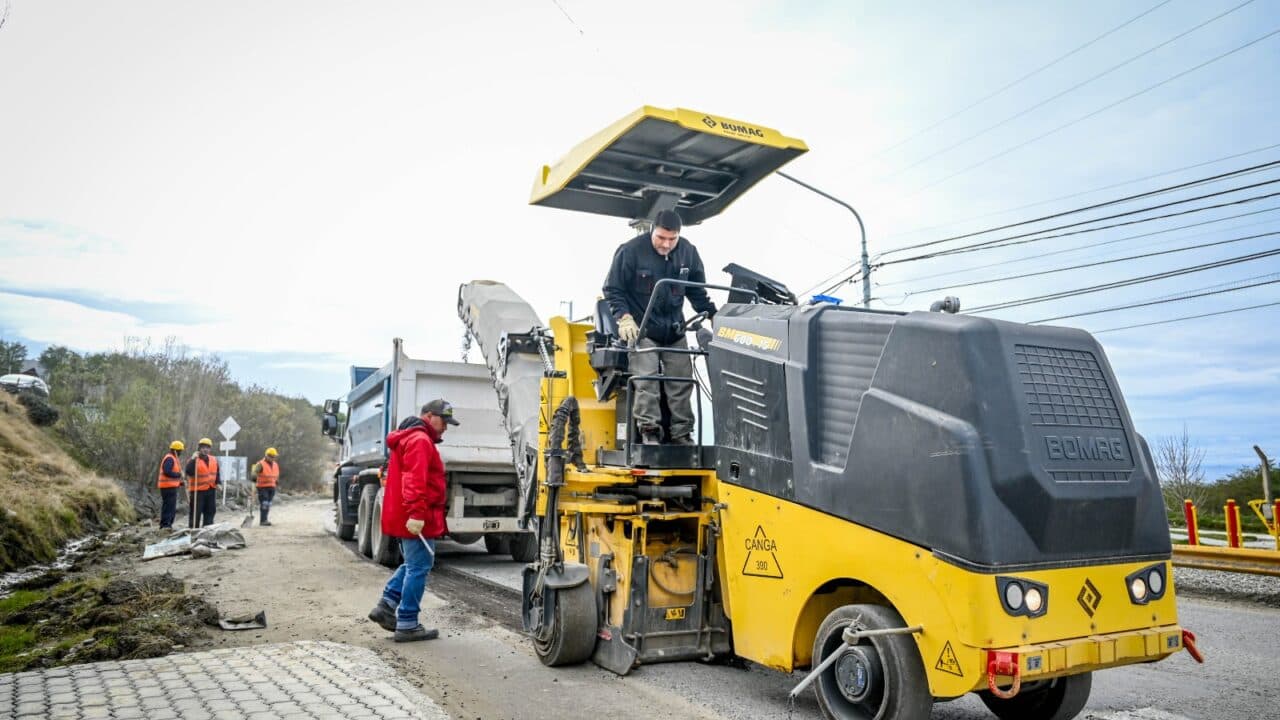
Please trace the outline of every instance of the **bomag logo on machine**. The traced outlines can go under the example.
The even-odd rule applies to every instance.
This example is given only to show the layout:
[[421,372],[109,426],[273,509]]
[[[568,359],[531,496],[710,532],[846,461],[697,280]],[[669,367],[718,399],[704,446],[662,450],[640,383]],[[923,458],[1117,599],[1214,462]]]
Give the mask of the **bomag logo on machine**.
[[712,129],[720,129],[729,133],[747,137],[764,138],[764,133],[761,129],[737,123],[721,121],[717,121],[709,116],[704,116],[701,121]]
[[724,325],[717,330],[717,336],[732,342],[764,351],[775,351],[781,348],[782,343],[780,339],[765,336],[728,327]]
[[1123,461],[1127,459],[1123,440],[1115,437],[1097,436],[1084,437],[1078,436],[1062,436],[1046,435],[1045,440],[1049,459],[1058,460],[1094,460]]

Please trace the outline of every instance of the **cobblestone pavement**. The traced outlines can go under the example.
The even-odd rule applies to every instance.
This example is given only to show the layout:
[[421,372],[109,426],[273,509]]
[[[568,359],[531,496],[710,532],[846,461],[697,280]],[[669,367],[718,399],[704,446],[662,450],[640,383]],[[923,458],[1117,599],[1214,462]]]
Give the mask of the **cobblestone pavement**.
[[151,720],[286,720],[313,718],[436,720],[449,717],[369,650],[337,643],[307,641],[180,654],[154,659],[95,663],[40,671],[0,675],[0,718]]

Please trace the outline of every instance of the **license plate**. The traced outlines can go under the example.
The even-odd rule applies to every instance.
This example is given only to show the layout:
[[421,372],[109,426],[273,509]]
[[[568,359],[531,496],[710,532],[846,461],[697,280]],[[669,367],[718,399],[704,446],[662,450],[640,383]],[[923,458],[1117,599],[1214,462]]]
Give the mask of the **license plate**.
[[671,621],[684,620],[686,617],[686,608],[682,607],[677,608],[670,608],[666,610],[665,617],[666,621]]
[[500,525],[499,521],[495,520],[485,520],[482,526],[484,531],[488,531],[495,530],[499,529]]

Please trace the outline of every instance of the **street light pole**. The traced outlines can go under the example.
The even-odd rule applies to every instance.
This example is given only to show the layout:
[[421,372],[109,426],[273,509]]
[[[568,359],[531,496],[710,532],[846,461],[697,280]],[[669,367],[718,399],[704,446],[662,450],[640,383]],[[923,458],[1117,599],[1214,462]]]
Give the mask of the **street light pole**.
[[779,170],[776,174],[849,210],[857,221],[861,236],[861,270],[863,297],[862,302],[863,308],[868,308],[870,301],[870,286],[869,282],[870,268],[865,227],[859,214],[852,206],[836,197]]

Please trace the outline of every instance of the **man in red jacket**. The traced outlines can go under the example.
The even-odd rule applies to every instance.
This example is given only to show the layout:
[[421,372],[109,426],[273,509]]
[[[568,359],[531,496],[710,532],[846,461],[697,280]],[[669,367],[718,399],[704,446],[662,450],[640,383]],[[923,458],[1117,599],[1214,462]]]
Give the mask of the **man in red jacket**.
[[459,425],[448,402],[438,398],[423,406],[419,417],[406,419],[386,439],[386,446],[390,452],[383,493],[381,528],[383,533],[400,539],[403,561],[385,587],[382,597],[368,617],[388,631],[393,631],[396,643],[438,638],[438,630],[424,628],[419,621],[420,604],[435,557],[435,539],[445,535],[446,485],[444,464],[436,448],[449,425]]

